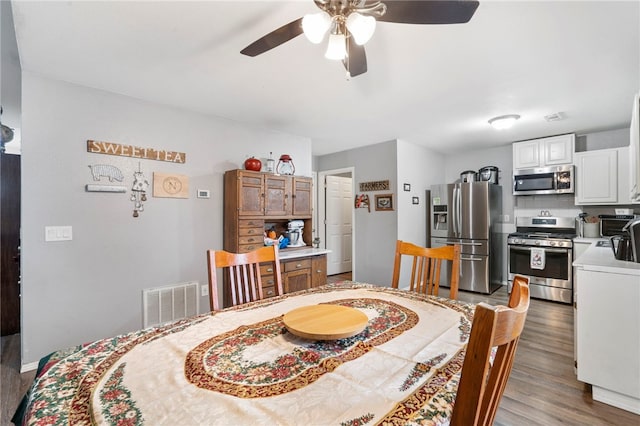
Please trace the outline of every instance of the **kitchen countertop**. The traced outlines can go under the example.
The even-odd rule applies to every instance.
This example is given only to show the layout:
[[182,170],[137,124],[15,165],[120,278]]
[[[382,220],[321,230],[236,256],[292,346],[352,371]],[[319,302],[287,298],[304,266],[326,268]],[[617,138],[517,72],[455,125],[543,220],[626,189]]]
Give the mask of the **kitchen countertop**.
[[640,263],[623,261],[615,259],[613,252],[611,247],[597,247],[597,241],[608,241],[608,238],[580,238],[580,240],[590,240],[592,244],[586,251],[573,262],[573,266],[581,267],[585,270],[616,273],[630,275],[640,276]]
[[604,237],[591,238],[589,237],[577,237],[573,239],[574,242],[581,243],[591,243],[596,242],[601,240],[605,240],[608,238]]
[[306,247],[298,248],[283,249],[279,251],[279,258],[282,260],[296,259],[297,258],[313,256],[326,254],[331,252],[331,250],[324,249],[320,248]]

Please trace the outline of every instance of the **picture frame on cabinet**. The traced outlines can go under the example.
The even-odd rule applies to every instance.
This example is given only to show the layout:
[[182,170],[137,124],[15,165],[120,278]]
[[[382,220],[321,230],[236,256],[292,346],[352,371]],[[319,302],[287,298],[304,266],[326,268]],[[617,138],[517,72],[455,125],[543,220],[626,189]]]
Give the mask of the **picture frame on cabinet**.
[[382,194],[378,195],[375,195],[375,207],[376,211],[393,211],[393,194]]

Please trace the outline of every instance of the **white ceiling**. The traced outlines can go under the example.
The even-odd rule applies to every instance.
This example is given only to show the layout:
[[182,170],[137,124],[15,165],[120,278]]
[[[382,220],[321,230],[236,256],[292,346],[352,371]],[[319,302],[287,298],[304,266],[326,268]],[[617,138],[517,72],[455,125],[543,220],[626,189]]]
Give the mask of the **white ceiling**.
[[[140,1],[13,1],[17,40],[23,69],[58,79],[310,138],[315,156],[394,139],[402,139],[444,153],[502,145],[514,141],[569,132],[589,132],[629,126],[633,95],[640,90],[640,1],[602,1],[483,1],[468,25],[414,25],[379,23],[372,39],[366,46],[369,72],[349,80],[341,63],[324,59],[325,45],[313,45],[302,35],[254,59],[240,54],[240,50],[261,36],[316,9],[311,0],[292,1]],[[513,113],[523,116],[513,129],[497,132],[487,124],[489,117]],[[562,111],[566,120],[547,123],[542,116]]]

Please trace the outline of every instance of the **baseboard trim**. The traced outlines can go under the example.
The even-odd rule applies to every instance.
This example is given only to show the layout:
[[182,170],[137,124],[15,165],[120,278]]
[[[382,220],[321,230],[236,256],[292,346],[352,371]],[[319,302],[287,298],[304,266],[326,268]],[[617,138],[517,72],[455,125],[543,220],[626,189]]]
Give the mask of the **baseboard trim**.
[[38,364],[39,364],[37,361],[21,365],[20,374],[35,370],[38,368]]

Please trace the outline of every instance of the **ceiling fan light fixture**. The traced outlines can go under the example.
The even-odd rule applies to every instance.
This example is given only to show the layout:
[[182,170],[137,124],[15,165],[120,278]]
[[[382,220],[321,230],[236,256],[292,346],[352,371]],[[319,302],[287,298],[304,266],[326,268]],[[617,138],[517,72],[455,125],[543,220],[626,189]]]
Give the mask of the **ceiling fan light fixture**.
[[354,38],[355,43],[362,46],[370,40],[374,33],[376,25],[376,19],[372,16],[366,16],[356,12],[352,12],[346,19],[346,26]]
[[344,34],[330,34],[328,46],[325,55],[326,59],[337,60],[341,60],[345,58],[346,54],[346,39]]
[[302,20],[302,27],[305,35],[309,41],[315,44],[321,43],[330,27],[332,23],[332,20],[328,13],[324,12],[319,12],[317,13],[305,15]]
[[520,117],[520,115],[514,114],[506,115],[491,118],[488,122],[491,126],[498,130],[503,130],[512,127],[515,123]]

